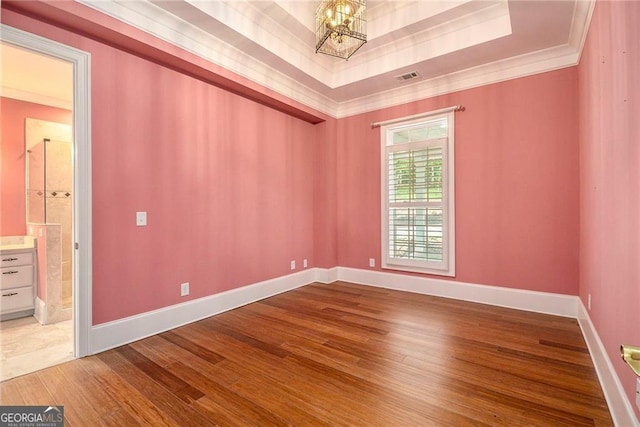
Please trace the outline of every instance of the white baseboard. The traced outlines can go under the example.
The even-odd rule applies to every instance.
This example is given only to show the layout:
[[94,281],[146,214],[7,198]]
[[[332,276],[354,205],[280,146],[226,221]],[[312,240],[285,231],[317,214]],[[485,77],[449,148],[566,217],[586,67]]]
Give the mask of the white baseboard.
[[481,303],[510,308],[574,318],[577,316],[579,298],[575,296],[541,292],[476,284],[418,276],[372,270],[337,267],[337,280],[404,291],[443,297]]
[[334,282],[338,280],[338,273],[339,267],[334,267],[329,269],[316,268],[316,281],[326,284]]
[[475,284],[395,273],[339,267],[328,269],[315,268],[235,289],[217,294],[92,327],[90,334],[90,354],[94,354],[181,326],[284,292],[315,282],[330,283],[338,280],[365,285],[456,299],[567,317],[577,318],[590,352],[612,416],[616,426],[640,426],[611,362],[583,305],[577,296],[564,295]]
[[634,411],[600,339],[579,297],[573,296],[475,284],[370,270],[337,267],[332,274],[339,280],[366,285],[444,297],[554,315],[577,318],[586,342],[615,425],[640,427],[640,423],[636,417]]
[[94,354],[173,329],[253,302],[309,284],[316,281],[316,269],[309,269],[300,272],[280,277],[179,304],[114,321],[98,325],[92,327],[90,333],[90,354]]
[[569,317],[576,317],[578,297],[473,284],[386,272],[363,270],[341,267],[328,269],[315,268],[250,285],[217,294],[91,327],[89,342],[89,355],[113,348],[199,320],[314,282],[331,283],[337,280],[404,291],[438,296]]
[[640,427],[640,422],[635,415],[632,406],[616,373],[612,363],[598,334],[582,302],[580,300],[577,318],[587,345],[608,405],[615,426],[631,426]]

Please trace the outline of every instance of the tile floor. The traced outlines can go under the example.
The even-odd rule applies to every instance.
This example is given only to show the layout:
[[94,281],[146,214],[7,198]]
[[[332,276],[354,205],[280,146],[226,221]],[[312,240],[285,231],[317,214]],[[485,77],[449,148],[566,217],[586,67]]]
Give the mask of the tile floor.
[[17,319],[0,322],[0,381],[2,381],[68,361],[73,359],[73,321],[69,320],[49,325],[42,325],[33,317],[25,317]]

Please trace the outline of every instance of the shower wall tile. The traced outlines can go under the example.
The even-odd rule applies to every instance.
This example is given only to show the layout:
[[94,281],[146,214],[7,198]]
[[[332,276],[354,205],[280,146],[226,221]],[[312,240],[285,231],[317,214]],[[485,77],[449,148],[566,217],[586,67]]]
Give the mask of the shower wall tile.
[[61,198],[55,197],[49,197],[46,202],[46,219],[48,224],[59,224],[61,227],[62,261],[67,262],[71,261],[73,248],[72,247],[72,223],[73,219],[72,214],[72,198],[70,197]]
[[62,264],[62,280],[63,282],[72,280],[72,262],[71,260],[65,261],[63,259]]
[[39,299],[46,303],[47,299],[46,294],[47,289],[46,288],[47,284],[46,280],[47,264],[47,247],[46,243],[47,235],[47,229],[45,225],[33,223],[27,223],[27,231],[36,238],[37,244],[36,259],[37,257],[37,295]]
[[27,154],[27,162],[26,166],[27,170],[27,222],[45,222],[45,149],[44,142],[40,142],[29,150]]
[[71,192],[73,186],[72,173],[72,159],[71,144],[68,142],[63,142],[52,140],[47,142],[46,151],[46,189],[49,191],[62,192]]
[[[72,111],[0,96],[0,136],[0,152],[2,152],[2,167],[0,167],[0,235],[27,235],[26,222],[28,221],[26,195],[28,174],[26,169],[28,156],[25,140],[26,127],[25,123],[27,118],[32,117],[68,125],[72,123]],[[67,135],[72,136],[70,130]],[[44,220],[35,220],[39,222]]]
[[[64,305],[65,299],[69,302],[72,289],[71,275],[72,271],[71,261],[63,262],[62,257],[63,252],[62,237],[62,226],[57,224],[37,224],[29,223],[28,227],[37,238],[38,279],[37,290],[38,298],[44,302],[46,313],[44,317],[46,324],[54,323],[70,319],[72,315],[71,303]],[[64,278],[65,274],[69,275],[68,279]]]
[[60,225],[47,225],[47,285],[47,323],[54,323],[71,318],[71,310],[64,309],[62,305],[63,301],[62,276],[62,233]]
[[72,128],[70,124],[61,123],[36,119],[28,117],[25,121],[25,140],[27,149],[30,149],[34,146],[42,141],[46,138],[52,141],[72,141]]
[[34,223],[45,223],[45,196],[43,190],[29,190],[27,194],[28,214],[27,221]]
[[45,302],[46,323],[52,323],[70,318],[71,314],[70,306],[72,290],[73,264],[73,175],[72,142],[69,125],[32,119],[27,119],[26,128],[26,144],[30,149],[28,160],[29,187],[27,193],[27,201],[30,221],[45,223],[46,237],[42,242],[46,247],[46,261],[42,276],[43,285],[39,292],[40,299]]

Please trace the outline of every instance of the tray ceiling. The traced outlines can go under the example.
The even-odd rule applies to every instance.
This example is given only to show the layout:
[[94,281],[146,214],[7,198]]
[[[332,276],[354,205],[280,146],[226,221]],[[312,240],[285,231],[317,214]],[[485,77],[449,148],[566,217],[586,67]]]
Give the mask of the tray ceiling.
[[[217,1],[177,0],[125,0],[119,1],[81,0],[82,3],[145,31],[277,92],[334,117],[341,117],[453,91],[570,66],[577,64],[594,4],[588,0],[468,0],[368,1],[367,16],[368,42],[348,61],[315,53],[315,11],[318,1],[250,0]],[[417,76],[406,80],[398,77],[413,73]]]

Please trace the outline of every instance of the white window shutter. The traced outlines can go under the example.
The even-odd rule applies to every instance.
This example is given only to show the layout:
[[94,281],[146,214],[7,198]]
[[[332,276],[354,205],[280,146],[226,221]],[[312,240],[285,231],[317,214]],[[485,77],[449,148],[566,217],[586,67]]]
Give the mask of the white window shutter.
[[452,223],[450,201],[451,191],[449,184],[452,165],[448,157],[449,148],[452,143],[452,131],[448,128],[449,114],[407,123],[399,123],[382,129],[382,197],[383,201],[382,216],[383,268],[387,268],[436,274],[452,275],[451,260],[452,249],[450,240]]

